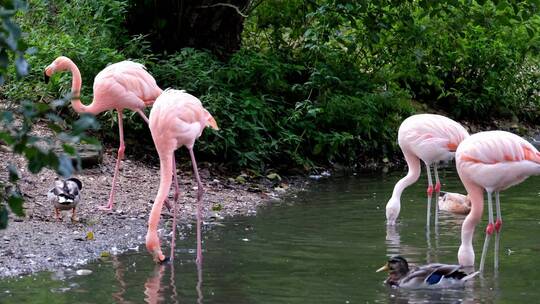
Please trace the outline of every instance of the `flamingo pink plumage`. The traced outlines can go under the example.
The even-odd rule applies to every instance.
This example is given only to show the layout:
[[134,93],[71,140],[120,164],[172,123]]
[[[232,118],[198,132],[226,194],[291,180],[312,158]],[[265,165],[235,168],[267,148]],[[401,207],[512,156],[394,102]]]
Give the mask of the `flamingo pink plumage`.
[[46,79],[56,72],[69,70],[72,74],[72,99],[71,103],[74,110],[78,113],[88,113],[96,115],[104,111],[116,109],[118,114],[118,119],[120,142],[113,178],[111,190],[108,202],[106,206],[100,206],[100,209],[111,210],[114,203],[115,187],[121,159],[123,159],[125,148],[123,132],[123,122],[122,115],[123,109],[129,109],[136,112],[148,123],[148,119],[142,110],[147,106],[151,106],[162,91],[157,85],[155,80],[146,70],[142,64],[137,63],[130,61],[123,61],[110,65],[97,74],[94,80],[93,89],[93,100],[91,104],[87,106],[83,104],[80,99],[80,94],[82,82],[80,71],[72,60],[64,56],[60,56],[53,61],[44,71]]
[[[471,211],[462,224],[461,243],[458,253],[459,263],[464,266],[473,266],[475,258],[472,242],[475,228],[481,219],[483,211],[483,189],[488,193],[488,224],[486,230],[486,236],[482,253],[479,271],[483,272],[486,253],[491,235],[496,232],[495,251],[495,268],[498,268],[498,250],[502,220],[500,208],[499,192],[520,183],[530,176],[540,174],[540,154],[534,146],[519,136],[505,131],[488,131],[474,134],[462,142],[456,152],[456,166],[460,177],[471,199]],[[495,191],[497,219],[494,223],[493,215],[492,196]]]
[[[174,156],[174,151],[182,146],[186,146],[189,151],[196,181],[198,186],[197,199],[197,264],[202,263],[201,242],[201,205],[203,189],[199,176],[193,149],[195,141],[202,133],[204,128],[208,126],[218,131],[217,123],[209,112],[205,109],[197,98],[183,91],[168,89],[159,96],[154,104],[149,117],[149,125],[160,161],[160,185],[148,221],[148,229],[146,237],[146,246],[156,262],[162,262],[166,259],[161,250],[157,229],[163,204],[167,197],[171,184],[172,177],[171,173],[176,167]],[[173,258],[176,211],[173,220],[173,241],[171,245],[171,258]],[[178,186],[176,185],[174,196],[178,196]]]
[[[428,186],[427,190],[428,198],[428,205],[427,216],[429,225],[430,206],[432,191],[440,192],[440,184],[437,167],[439,162],[451,160],[458,145],[469,135],[465,128],[455,121],[444,116],[433,114],[419,114],[411,116],[404,120],[399,129],[398,134],[398,143],[403,153],[409,169],[407,175],[398,181],[395,186],[391,197],[386,206],[386,210],[387,224],[394,225],[400,211],[400,201],[401,195],[405,188],[409,186],[418,180],[421,171],[420,160],[424,162],[426,167],[428,179]],[[430,167],[433,164],[436,182],[434,189],[432,183]]]

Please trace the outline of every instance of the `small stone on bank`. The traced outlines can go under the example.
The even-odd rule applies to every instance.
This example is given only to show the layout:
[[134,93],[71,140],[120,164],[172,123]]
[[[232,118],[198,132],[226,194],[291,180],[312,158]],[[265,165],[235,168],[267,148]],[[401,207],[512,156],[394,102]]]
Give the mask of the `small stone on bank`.
[[76,274],[80,276],[89,275],[93,272],[92,271],[87,269],[80,269],[76,271]]

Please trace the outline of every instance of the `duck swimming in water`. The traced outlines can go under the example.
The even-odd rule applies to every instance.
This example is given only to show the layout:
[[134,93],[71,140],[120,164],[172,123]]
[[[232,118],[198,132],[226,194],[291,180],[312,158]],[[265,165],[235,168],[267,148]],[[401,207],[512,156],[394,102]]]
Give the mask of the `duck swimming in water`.
[[61,180],[57,179],[54,183],[54,187],[50,189],[47,194],[48,201],[54,204],[56,219],[61,221],[62,219],[60,214],[60,210],[67,210],[72,209],[72,221],[76,221],[76,207],[80,200],[80,192],[82,188],[82,183],[79,179],[75,178],[70,178],[65,180]]
[[410,270],[407,262],[402,256],[394,256],[382,267],[377,270],[377,272],[386,271],[390,274],[385,283],[393,287],[397,287],[415,289],[432,288],[430,289],[442,288],[463,287],[466,281],[480,273],[478,271],[470,274],[465,273],[460,265],[436,264],[430,264],[418,267],[414,269]]
[[445,192],[441,191],[441,195],[439,197],[438,202],[439,210],[445,211],[457,214],[467,215],[470,211],[471,207],[471,201],[469,196],[457,193]]

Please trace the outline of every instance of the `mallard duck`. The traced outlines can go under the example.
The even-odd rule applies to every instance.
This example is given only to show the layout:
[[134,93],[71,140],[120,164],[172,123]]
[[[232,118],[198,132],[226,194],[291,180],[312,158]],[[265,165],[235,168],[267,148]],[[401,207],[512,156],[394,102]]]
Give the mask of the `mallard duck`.
[[465,282],[478,274],[478,271],[470,274],[465,273],[460,265],[436,264],[430,264],[418,267],[410,271],[407,261],[402,256],[394,256],[385,265],[377,270],[377,272],[384,271],[388,271],[389,275],[385,282],[389,286],[414,289],[427,288],[443,288],[460,287],[464,286]]
[[450,212],[457,214],[461,214],[466,215],[470,212],[471,206],[471,201],[468,195],[458,194],[460,193],[441,192],[441,195],[439,196],[438,205],[440,210]]
[[80,200],[80,192],[82,188],[82,183],[79,179],[75,178],[68,178],[70,179],[63,180],[57,179],[54,183],[54,187],[49,190],[47,194],[48,201],[54,204],[56,218],[59,220],[62,220],[60,210],[67,210],[72,209],[72,221],[76,221],[76,206]]

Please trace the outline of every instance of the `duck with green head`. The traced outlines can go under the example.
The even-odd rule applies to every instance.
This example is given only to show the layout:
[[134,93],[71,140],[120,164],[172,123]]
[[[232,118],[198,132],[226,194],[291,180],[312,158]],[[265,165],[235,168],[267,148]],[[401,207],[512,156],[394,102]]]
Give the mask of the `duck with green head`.
[[390,286],[397,287],[414,289],[427,288],[444,288],[463,287],[467,281],[476,276],[479,272],[468,274],[464,271],[460,265],[455,265],[441,264],[437,263],[420,266],[411,270],[406,260],[400,256],[394,256],[382,267],[377,270],[377,272],[386,271],[389,273],[389,277],[384,282]]

